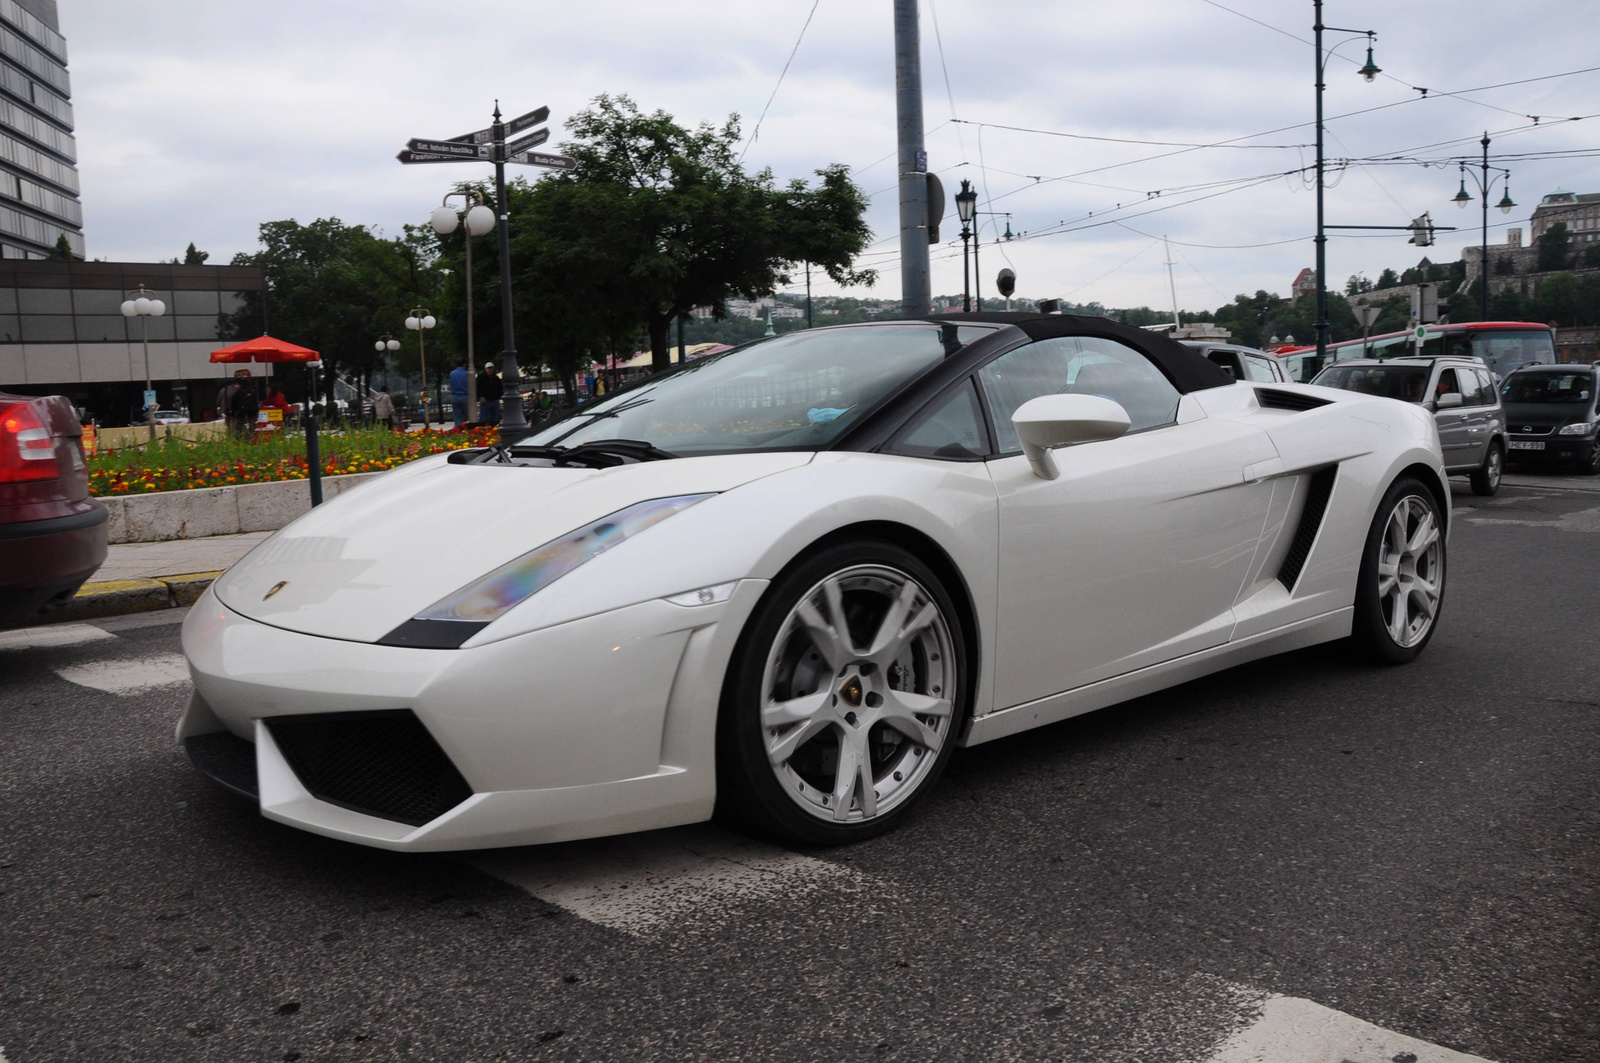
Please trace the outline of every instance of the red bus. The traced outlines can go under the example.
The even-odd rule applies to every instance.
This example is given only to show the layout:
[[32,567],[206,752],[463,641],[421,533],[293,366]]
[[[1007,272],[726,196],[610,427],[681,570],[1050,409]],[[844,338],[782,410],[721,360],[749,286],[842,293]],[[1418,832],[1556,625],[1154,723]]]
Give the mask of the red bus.
[[[1328,344],[1327,363],[1364,358],[1392,358],[1416,356],[1467,356],[1480,358],[1499,379],[1524,364],[1552,364],[1556,361],[1552,330],[1546,325],[1530,322],[1470,322],[1427,326],[1419,351],[1416,333],[1410,330]],[[1277,350],[1290,380],[1309,382],[1320,369],[1314,346]]]

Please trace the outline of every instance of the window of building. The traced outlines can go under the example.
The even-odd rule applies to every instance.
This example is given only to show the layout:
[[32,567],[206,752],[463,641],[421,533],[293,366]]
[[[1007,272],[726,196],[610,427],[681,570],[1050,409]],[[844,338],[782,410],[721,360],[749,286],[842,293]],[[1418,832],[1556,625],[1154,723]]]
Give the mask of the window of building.
[[173,293],[173,311],[180,315],[204,315],[215,316],[219,311],[219,297],[217,291],[190,291],[178,290]]
[[17,293],[20,312],[25,315],[30,314],[71,314],[73,309],[70,290],[50,288],[18,288]]
[[75,341],[73,318],[69,315],[31,315],[25,314],[20,317],[22,341],[26,343],[70,343]]

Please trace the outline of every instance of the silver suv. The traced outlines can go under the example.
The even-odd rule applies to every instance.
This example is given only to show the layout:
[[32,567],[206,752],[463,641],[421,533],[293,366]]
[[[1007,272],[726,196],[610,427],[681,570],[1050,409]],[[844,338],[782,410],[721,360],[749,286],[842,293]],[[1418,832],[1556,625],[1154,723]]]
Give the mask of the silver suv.
[[1341,361],[1321,371],[1312,384],[1387,397],[1421,405],[1434,412],[1446,469],[1451,475],[1469,475],[1473,493],[1486,496],[1497,493],[1507,448],[1506,423],[1497,388],[1485,363],[1476,357],[1413,357],[1378,360],[1368,359]]

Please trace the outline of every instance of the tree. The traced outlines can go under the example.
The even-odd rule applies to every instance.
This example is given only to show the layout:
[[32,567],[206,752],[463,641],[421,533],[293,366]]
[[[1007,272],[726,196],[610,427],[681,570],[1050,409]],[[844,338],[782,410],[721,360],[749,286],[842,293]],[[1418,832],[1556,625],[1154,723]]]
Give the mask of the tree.
[[1514,259],[1510,256],[1506,255],[1498,258],[1495,263],[1495,274],[1501,276],[1514,275],[1516,271]]
[[669,367],[668,331],[673,320],[699,305],[720,309],[731,296],[759,297],[791,282],[793,268],[808,261],[841,285],[873,283],[875,273],[851,268],[854,258],[866,247],[871,233],[864,217],[867,199],[842,165],[819,169],[815,188],[799,180],[777,187],[770,169],[749,175],[735,155],[742,139],[736,115],[719,127],[705,122],[690,131],[664,112],[642,113],[630,98],[602,96],[566,124],[576,139],[563,147],[579,163],[575,172],[539,181],[534,191],[565,203],[563,213],[542,212],[546,244],[586,246],[594,257],[585,273],[600,283],[586,297],[622,301],[621,313],[634,315],[649,335],[654,369]]
[[1570,234],[1565,222],[1556,222],[1538,239],[1537,270],[1541,272],[1561,271],[1567,268],[1570,251]]
[[1347,296],[1365,293],[1373,290],[1373,282],[1360,272],[1348,278],[1344,289]]
[[1583,267],[1587,269],[1593,269],[1600,268],[1600,245],[1588,246],[1584,251],[1582,258]]
[[[426,245],[409,227],[403,239],[385,239],[363,226],[346,226],[338,218],[326,218],[304,225],[292,219],[261,224],[259,234],[261,252],[235,255],[232,264],[260,266],[265,272],[272,330],[276,336],[320,351],[330,372],[323,374],[329,388],[337,370],[367,382],[380,360],[373,343],[379,334],[393,333],[409,341],[401,325],[407,310],[437,294],[437,277]],[[429,352],[430,369],[437,369],[454,345],[446,343]],[[403,366],[416,364],[415,345],[408,341],[396,359]],[[260,308],[248,305],[240,313],[260,314]]]
[[1374,290],[1382,290],[1399,286],[1400,281],[1394,270],[1390,268],[1384,268],[1374,286]]
[[57,242],[46,257],[55,260],[72,261],[78,258],[74,252],[66,234],[64,232],[59,235]]
[[203,265],[210,256],[209,252],[199,251],[192,241],[188,246],[181,264],[188,266],[194,266]]

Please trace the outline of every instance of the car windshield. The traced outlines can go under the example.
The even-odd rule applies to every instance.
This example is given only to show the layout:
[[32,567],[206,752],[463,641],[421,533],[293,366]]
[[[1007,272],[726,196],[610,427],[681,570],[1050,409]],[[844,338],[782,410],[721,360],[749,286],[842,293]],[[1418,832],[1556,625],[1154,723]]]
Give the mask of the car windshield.
[[526,443],[567,447],[608,439],[641,440],[670,453],[817,448],[828,444],[894,391],[972,341],[993,331],[993,327],[924,323],[849,326],[793,332],[691,363],[684,369],[621,392],[535,434]]
[[1425,393],[1430,367],[1413,365],[1353,366],[1347,364],[1329,367],[1316,377],[1313,383],[1318,385],[1413,402],[1421,401]]
[[1502,386],[1502,398],[1504,403],[1574,403],[1587,402],[1594,394],[1595,374],[1586,370],[1581,372],[1539,371],[1524,371],[1511,374]]

